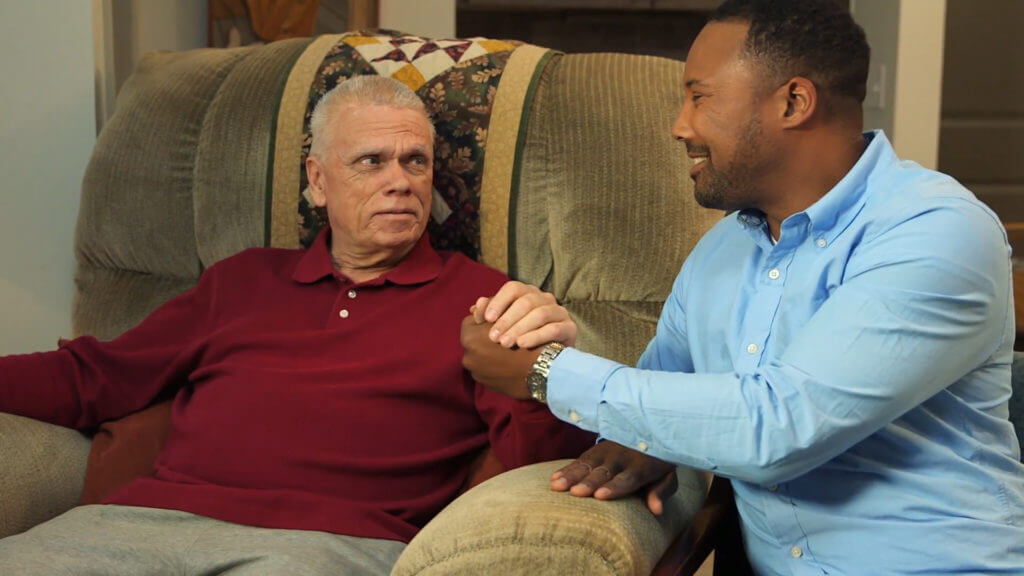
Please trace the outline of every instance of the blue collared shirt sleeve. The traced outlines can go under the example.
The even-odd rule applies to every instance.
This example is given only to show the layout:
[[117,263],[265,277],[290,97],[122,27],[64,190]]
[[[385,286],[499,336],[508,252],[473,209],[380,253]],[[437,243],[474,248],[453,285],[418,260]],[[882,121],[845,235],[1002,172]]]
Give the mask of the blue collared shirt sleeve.
[[[552,412],[561,419],[592,432],[598,431],[598,411],[604,384],[613,372],[623,367],[618,363],[567,347],[556,359],[549,374],[548,395],[547,401]],[[675,280],[676,289],[672,292],[659,320],[655,337],[650,342],[638,361],[637,368],[644,370],[663,370],[679,372],[693,372],[693,367],[684,331],[684,308],[673,298],[683,291],[681,285],[686,282],[686,266]]]
[[[579,415],[578,425],[624,445],[638,447],[656,457],[763,485],[794,478],[824,463],[951,384],[988,358],[1001,342],[1010,303],[1008,262],[1003,235],[990,214],[974,206],[951,209],[937,208],[873,232],[848,260],[844,279],[783,350],[748,373],[680,373],[691,362],[684,345],[672,348],[671,339],[686,340],[682,303],[687,302],[685,282],[677,281],[655,338],[645,354],[643,366],[656,369],[634,369],[575,351],[565,351],[554,363],[548,388],[553,410],[560,418],[572,413]],[[682,358],[681,365],[665,366],[667,357]]]

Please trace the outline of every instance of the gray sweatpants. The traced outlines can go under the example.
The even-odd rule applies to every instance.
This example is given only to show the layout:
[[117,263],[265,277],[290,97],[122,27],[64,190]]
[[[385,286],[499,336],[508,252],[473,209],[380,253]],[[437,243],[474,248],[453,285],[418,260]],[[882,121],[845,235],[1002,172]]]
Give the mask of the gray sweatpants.
[[406,545],[402,542],[340,535],[314,531],[269,529],[238,525],[179,511],[114,505],[81,506],[23,533],[0,540],[0,575],[103,575],[134,576],[170,574],[196,576],[219,575],[308,575],[312,576],[387,575]]

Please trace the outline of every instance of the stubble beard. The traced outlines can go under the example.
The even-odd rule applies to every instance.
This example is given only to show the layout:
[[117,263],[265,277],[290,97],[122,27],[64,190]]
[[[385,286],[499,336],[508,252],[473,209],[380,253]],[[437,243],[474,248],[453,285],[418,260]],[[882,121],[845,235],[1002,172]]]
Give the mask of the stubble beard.
[[756,208],[752,200],[759,196],[758,174],[763,173],[767,162],[762,149],[762,129],[759,117],[755,116],[747,123],[742,132],[731,165],[727,165],[721,170],[716,169],[712,157],[708,156],[704,167],[698,174],[694,184],[694,195],[697,203],[706,208],[731,211]]

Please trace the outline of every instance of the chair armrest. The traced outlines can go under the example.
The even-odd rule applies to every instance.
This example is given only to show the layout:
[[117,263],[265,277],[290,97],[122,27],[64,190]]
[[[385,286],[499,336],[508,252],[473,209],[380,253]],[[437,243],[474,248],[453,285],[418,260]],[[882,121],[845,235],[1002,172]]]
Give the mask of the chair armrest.
[[0,413],[0,503],[0,538],[21,532],[37,524],[52,518],[75,506],[80,498],[90,443],[88,439],[78,431],[18,416]]
[[392,576],[431,575],[526,574],[649,575],[669,544],[686,526],[702,506],[707,492],[706,476],[688,469],[677,469],[680,489],[666,504],[664,514],[659,518],[651,514],[638,496],[609,502],[554,492],[549,488],[549,475],[572,460],[562,460],[531,465],[504,473],[485,482],[462,495],[435,517],[409,544],[392,571]]

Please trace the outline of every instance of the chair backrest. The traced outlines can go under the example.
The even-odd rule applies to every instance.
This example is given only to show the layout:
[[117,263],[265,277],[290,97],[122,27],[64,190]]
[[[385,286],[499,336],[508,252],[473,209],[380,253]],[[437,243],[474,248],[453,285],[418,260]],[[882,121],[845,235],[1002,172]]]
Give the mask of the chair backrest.
[[351,33],[277,42],[258,47],[148,54],[120,91],[115,112],[100,134],[85,177],[76,242],[78,262],[73,328],[76,335],[88,333],[107,340],[132,326],[159,304],[193,285],[205,266],[253,245],[298,246],[319,224],[303,196],[302,160],[308,149],[308,117],[312,104],[324,91],[351,74],[384,73],[411,85],[427,104],[439,129],[435,167],[435,220],[430,230],[436,245],[460,249],[518,278],[550,289],[573,313],[581,328],[580,347],[632,363],[648,341],[673,279],[688,251],[721,214],[701,208],[694,202],[685,149],[670,137],[670,125],[682,101],[682,61],[622,54],[562,54],[522,43],[475,39],[436,41],[390,33]]

